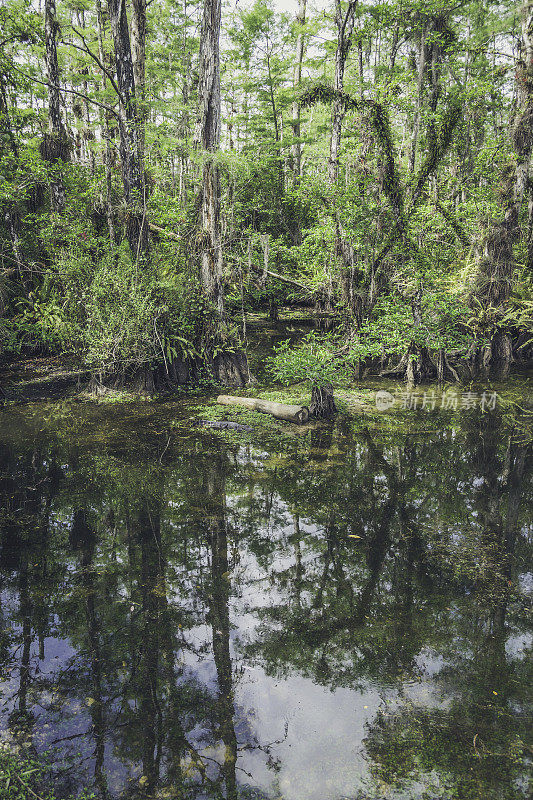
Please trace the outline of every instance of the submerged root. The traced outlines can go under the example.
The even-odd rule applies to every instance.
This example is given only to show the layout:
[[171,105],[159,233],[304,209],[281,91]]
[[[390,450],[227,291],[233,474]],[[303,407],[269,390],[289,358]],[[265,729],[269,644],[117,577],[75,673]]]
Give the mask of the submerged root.
[[511,335],[507,333],[497,332],[493,336],[489,342],[478,347],[474,350],[471,356],[469,366],[472,379],[481,377],[502,380],[509,376],[512,366],[515,361],[515,353],[516,349],[513,343]]
[[427,348],[423,347],[418,348],[411,345],[396,366],[390,369],[383,370],[379,373],[380,377],[396,377],[404,380],[410,385],[417,385],[423,382],[432,380],[438,375],[438,366],[433,360]]
[[310,415],[319,418],[326,418],[330,417],[337,412],[333,394],[333,389],[331,385],[325,385],[323,386],[313,386],[312,390],[311,401],[309,408]]
[[440,347],[437,358],[437,377],[439,383],[443,383],[447,380],[451,380],[455,382],[460,382],[460,378],[456,370],[450,364],[445,350]]

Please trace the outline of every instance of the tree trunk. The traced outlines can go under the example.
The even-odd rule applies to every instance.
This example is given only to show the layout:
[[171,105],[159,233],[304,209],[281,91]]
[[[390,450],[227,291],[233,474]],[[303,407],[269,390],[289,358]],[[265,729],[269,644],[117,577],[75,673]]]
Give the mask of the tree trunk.
[[310,415],[317,418],[327,418],[332,416],[337,411],[334,399],[332,386],[329,385],[319,386],[314,385],[312,389],[311,402],[309,409]]
[[4,76],[0,74],[0,125],[3,134],[8,141],[14,158],[17,162],[19,157],[18,147],[12,125]]
[[[221,0],[204,0],[204,5],[200,44],[199,67],[199,144],[206,153],[214,153],[219,147],[220,133],[221,98],[220,93],[220,50]],[[200,220],[201,252],[201,278],[206,295],[215,304],[220,317],[224,312],[224,302],[222,286],[223,259],[222,254],[220,219],[220,181],[219,170],[213,159],[208,156],[203,168],[203,175]]]
[[145,53],[146,33],[146,11],[147,5],[146,0],[132,0],[131,33],[131,43],[138,118],[138,135],[139,157],[141,167],[144,171],[145,127],[147,115],[145,104],[145,65],[146,57]]
[[[276,146],[276,153],[278,180],[278,194],[280,201],[283,196],[285,188],[284,171],[284,167],[282,155],[283,125],[283,120],[281,115],[278,111],[276,104],[271,63],[271,57],[270,42],[267,36],[266,53],[266,59],[268,80],[269,94],[272,113]],[[280,118],[278,122],[278,114]]]
[[[335,59],[334,87],[337,92],[344,92],[344,74],[347,57],[351,46],[357,0],[350,0],[345,13],[343,13],[340,0],[335,0],[336,11],[335,16],[335,22],[337,29],[337,45]],[[328,164],[328,176],[331,186],[335,187],[338,181],[339,161],[339,155],[343,120],[345,113],[345,104],[341,98],[337,97],[333,100],[332,113],[332,124],[330,144],[330,152]],[[344,282],[347,273],[345,269],[349,266],[351,259],[351,251],[340,222],[340,215],[336,211],[335,218],[335,255],[339,257],[341,262],[340,267],[341,278]]]
[[455,369],[449,364],[446,353],[445,348],[439,348],[436,365],[438,382],[441,384],[447,379],[451,379],[457,382],[461,381],[460,380],[459,376]]
[[533,187],[530,180],[528,206],[528,223],[527,246],[527,267],[529,272],[533,275]]
[[[305,43],[305,37],[302,28],[306,20],[306,0],[299,0],[298,10],[296,16],[296,23],[298,27],[296,43],[295,61],[293,81],[294,92],[297,93],[300,87],[302,74],[302,67]],[[292,112],[293,124],[293,135],[295,140],[292,146],[292,164],[294,180],[295,184],[298,185],[301,177],[301,144],[299,140],[301,135],[300,118],[300,106],[297,97],[293,104]]]
[[20,217],[14,205],[5,203],[4,219],[10,236],[14,259],[21,282],[25,289],[28,291],[31,285],[24,265],[21,249],[20,234]]
[[114,44],[117,80],[120,93],[120,146],[124,192],[127,209],[126,233],[134,259],[147,258],[149,251],[149,239],[146,212],[144,178],[141,163],[141,153],[139,137],[139,125],[131,48],[126,8],[124,0],[108,0],[109,13]]
[[[110,241],[113,245],[116,241],[116,236],[112,203],[112,188],[111,147],[110,143],[111,137],[111,128],[109,116],[109,112],[104,109],[100,109],[101,131],[101,136],[105,143],[104,147],[103,158],[105,173],[105,199],[103,199],[103,203],[105,210]],[[97,0],[96,8],[97,14],[99,58],[102,64],[106,63],[106,55],[104,47],[105,31],[105,27],[104,14],[101,2]],[[107,81],[104,73],[102,76],[102,89],[105,93]]]
[[[178,137],[182,140],[186,140],[190,135],[191,131],[190,118],[190,96],[194,79],[192,66],[192,51],[188,37],[188,28],[186,23],[183,27],[183,36],[180,51],[182,78],[181,92],[182,108],[177,126]],[[179,157],[180,161],[179,168],[180,173],[179,182],[178,198],[180,202],[185,199],[187,191],[187,178],[189,171],[189,158],[188,149],[181,144],[179,148]],[[188,10],[187,0],[183,1],[183,17],[187,20]]]
[[[337,45],[335,59],[334,89],[341,92],[344,90],[344,74],[347,58],[352,42],[355,12],[357,5],[357,0],[349,0],[346,12],[343,13],[340,0],[335,0],[336,11],[335,16],[335,22],[337,29]],[[336,98],[333,103],[332,116],[332,127],[330,143],[330,153],[328,165],[328,173],[330,184],[335,185],[338,178],[338,163],[342,129],[342,125],[345,113],[343,99]]]
[[506,379],[509,376],[511,365],[513,361],[513,350],[512,339],[509,333],[501,332],[497,332],[493,337],[491,343],[491,350],[490,354],[491,358],[490,369],[490,373],[493,378],[500,380]]
[[413,124],[412,136],[409,160],[409,170],[410,174],[414,174],[416,159],[416,155],[419,132],[422,107],[423,85],[425,72],[427,51],[426,48],[426,24],[421,31],[418,71],[417,104]]
[[[26,277],[21,250],[20,241],[20,216],[17,210],[16,203],[9,203],[5,202],[3,211],[4,219],[9,232],[14,258],[21,282],[27,290],[29,287],[26,282]],[[4,77],[0,74],[0,131],[4,141],[9,141],[9,146],[15,163],[19,162],[19,153],[17,144],[12,125]],[[0,301],[0,312],[2,304]]]
[[[44,159],[51,163],[55,163],[66,160],[68,155],[68,141],[61,114],[60,101],[59,74],[56,39],[59,28],[56,16],[56,9],[55,0],[45,0],[45,18],[44,22],[45,44],[45,56],[49,106],[48,110],[49,124],[49,135],[44,139],[42,152]],[[51,182],[51,205],[53,212],[62,213],[65,207],[65,191],[62,178],[60,174]]]

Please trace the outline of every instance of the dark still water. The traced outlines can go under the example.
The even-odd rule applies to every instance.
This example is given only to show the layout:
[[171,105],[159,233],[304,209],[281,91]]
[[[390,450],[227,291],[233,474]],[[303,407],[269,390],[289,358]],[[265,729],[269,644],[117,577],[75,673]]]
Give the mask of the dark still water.
[[531,722],[527,704],[533,670],[531,624],[533,501],[530,437],[519,412],[406,413],[404,422],[385,414],[381,421],[346,419],[302,433],[265,429],[243,434],[218,434],[190,425],[191,405],[146,403],[112,407],[48,404],[12,407],[0,413],[0,723],[2,739],[32,756],[49,753],[51,781],[59,798],[89,787],[101,798],[325,800],[524,798],[530,796]]

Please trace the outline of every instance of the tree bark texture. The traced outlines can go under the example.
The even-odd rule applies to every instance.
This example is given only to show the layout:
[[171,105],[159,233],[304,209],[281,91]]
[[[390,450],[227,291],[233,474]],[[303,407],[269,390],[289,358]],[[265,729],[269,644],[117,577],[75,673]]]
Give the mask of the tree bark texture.
[[18,147],[12,125],[5,83],[4,76],[0,74],[0,128],[4,137],[9,141],[10,148],[15,159],[18,160],[19,154]]
[[125,0],[108,0],[109,13],[114,45],[117,81],[120,94],[120,149],[122,164],[122,173],[125,199],[127,208],[126,233],[134,259],[147,257],[149,250],[148,224],[146,218],[144,177],[141,160],[141,146],[139,138],[140,123],[138,113],[130,38],[126,11]]
[[138,135],[139,157],[142,169],[144,169],[145,125],[147,116],[145,90],[146,36],[146,13],[147,5],[146,0],[132,0],[131,31],[131,44],[138,119]]
[[[199,66],[199,85],[198,89],[199,101],[199,144],[206,154],[215,153],[219,146],[220,134],[221,101],[220,90],[220,48],[221,0],[204,0],[204,7],[200,43]],[[223,266],[220,221],[220,177],[218,167],[212,158],[207,155],[203,170],[200,222],[200,241],[201,277],[204,290],[208,298],[216,305],[218,313],[222,316],[224,312],[224,304],[222,286],[222,274]]]
[[409,172],[414,175],[416,160],[416,155],[422,109],[423,91],[423,85],[425,73],[427,56],[426,38],[427,34],[426,24],[422,29],[420,37],[418,71],[417,94],[417,105],[413,122],[412,137],[409,158]]
[[[110,142],[111,138],[111,132],[110,115],[107,110],[100,108],[101,135],[105,143],[103,155],[103,159],[105,172],[105,196],[102,200],[105,210],[110,240],[112,244],[116,242],[115,224],[112,203],[112,158]],[[104,47],[105,31],[105,27],[104,10],[102,6],[101,0],[97,0],[96,7],[98,31],[98,46],[100,63],[105,64],[107,59]],[[105,93],[107,86],[107,82],[106,75],[102,74],[101,88]]]
[[[337,29],[337,45],[335,59],[334,89],[340,92],[344,91],[344,75],[347,58],[352,42],[355,12],[357,5],[357,0],[349,0],[345,13],[343,12],[340,0],[335,0],[335,22]],[[345,108],[342,99],[336,98],[333,103],[332,116],[332,127],[330,145],[330,153],[328,165],[328,173],[330,184],[335,185],[338,178],[338,164],[343,120],[345,113]]]
[[[42,152],[43,158],[51,163],[66,160],[68,155],[68,143],[67,136],[62,119],[60,102],[59,71],[57,52],[57,37],[59,26],[57,21],[55,0],[45,0],[44,28],[45,38],[45,52],[46,72],[48,84],[48,105],[49,133],[43,142]],[[65,190],[62,178],[59,174],[51,183],[51,205],[53,212],[62,213],[65,207]]]
[[[298,26],[296,42],[295,61],[293,80],[293,86],[296,93],[299,89],[301,84],[302,68],[305,44],[305,36],[302,28],[306,20],[306,0],[299,0],[298,10],[296,16],[296,23]],[[292,161],[294,180],[297,185],[300,181],[301,175],[301,162],[302,148],[299,140],[301,135],[300,116],[300,105],[297,99],[295,99],[292,110],[293,126],[293,135],[295,140],[292,146]]]

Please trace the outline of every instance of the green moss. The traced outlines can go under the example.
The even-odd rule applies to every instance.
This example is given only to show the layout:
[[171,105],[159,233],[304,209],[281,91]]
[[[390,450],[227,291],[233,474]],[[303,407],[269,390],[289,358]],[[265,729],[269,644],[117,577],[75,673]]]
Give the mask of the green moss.
[[120,390],[106,389],[105,393],[97,396],[92,393],[84,391],[76,395],[76,398],[81,401],[92,402],[102,405],[116,404],[138,402],[146,402],[152,400],[150,396],[132,392],[124,389]]

